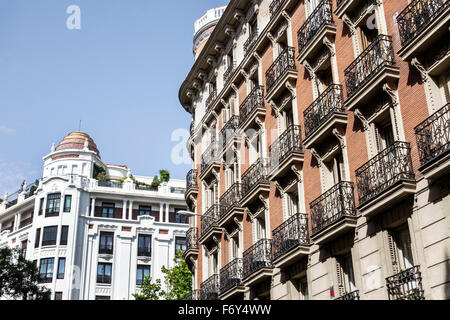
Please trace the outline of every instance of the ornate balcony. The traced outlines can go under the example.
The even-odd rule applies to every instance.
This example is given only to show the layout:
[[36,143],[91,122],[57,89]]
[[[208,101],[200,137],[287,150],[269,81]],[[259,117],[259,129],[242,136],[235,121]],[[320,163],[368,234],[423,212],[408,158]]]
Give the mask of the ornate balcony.
[[233,115],[227,122],[223,127],[221,131],[221,135],[223,144],[223,150],[225,151],[231,143],[231,141],[235,141],[236,142],[239,137],[238,133],[240,116],[236,115]]
[[359,197],[359,208],[363,215],[370,215],[396,203],[408,195],[415,192],[415,177],[412,165],[410,143],[397,141],[379,154],[370,160],[356,171],[356,180]]
[[271,168],[270,175],[270,180],[275,180],[278,178],[283,177],[286,172],[291,169],[292,165],[300,163],[304,161],[304,154],[302,144],[301,131],[301,127],[297,125],[292,125],[269,147],[270,157],[270,164]]
[[19,229],[25,228],[27,226],[31,225],[33,221],[33,216],[30,217],[21,221],[19,225]]
[[221,269],[220,274],[220,294],[221,298],[225,297],[231,297],[237,293],[242,293],[245,289],[245,287],[241,285],[242,280],[243,276],[243,259],[236,258]]
[[447,104],[442,108],[416,127],[415,132],[421,165],[420,169],[427,179],[429,178],[437,176],[448,171],[450,167],[450,104]]
[[218,299],[219,289],[219,274],[218,276],[217,274],[212,276],[202,283],[201,284],[200,289],[200,300],[216,300]]
[[333,129],[339,126],[345,126],[347,123],[348,116],[345,110],[343,99],[343,89],[341,85],[333,84],[328,87],[304,112],[305,137],[304,142],[305,148],[311,148],[324,140],[329,136]]
[[263,95],[264,95],[264,86],[258,86],[253,89],[243,102],[240,107],[240,126],[244,131],[248,129],[254,122],[257,117],[264,117],[266,113],[266,108],[265,108]]
[[283,223],[272,232],[272,261],[276,267],[283,267],[288,265],[309,254],[309,248],[310,244],[308,231],[307,216],[304,214],[296,214]]
[[186,176],[186,186],[185,199],[188,204],[191,205],[191,196],[195,198],[197,198],[196,197],[198,193],[198,182],[197,184],[198,171],[195,169],[191,169]]
[[399,56],[406,61],[415,54],[420,53],[425,53],[430,44],[435,41],[441,39],[445,40],[448,36],[448,32],[450,17],[450,1],[446,0],[414,0],[398,15],[397,20],[402,48],[399,52]]
[[200,290],[194,290],[190,292],[184,297],[184,300],[191,301],[196,300],[200,300]]
[[298,38],[298,46],[299,54],[298,59],[300,63],[302,63],[314,55],[324,46],[323,42],[325,37],[328,39],[334,36],[337,28],[333,21],[332,10],[332,0],[322,0],[317,6],[299,30],[297,34]]
[[280,13],[281,9],[287,0],[273,0],[270,5],[269,7],[269,11],[272,19],[279,11]]
[[269,239],[262,239],[243,253],[243,280],[245,284],[249,286],[253,284],[262,280],[263,278],[271,276],[273,267],[271,259],[272,255],[272,241]]
[[344,293],[343,295],[336,299],[337,300],[345,301],[350,300],[360,300],[359,293],[359,291],[357,290],[354,291],[349,293]]
[[224,73],[223,77],[224,87],[230,79],[235,69],[234,62],[230,64]]
[[244,210],[240,205],[240,201],[242,194],[242,184],[238,183],[234,183],[220,198],[220,216],[218,224],[220,227],[225,225],[236,216],[243,216]]
[[187,259],[191,256],[196,256],[198,253],[199,246],[198,245],[198,228],[196,227],[190,227],[186,233],[186,249],[184,252],[184,258]]
[[340,182],[322,195],[322,196],[310,203],[312,231],[311,239],[318,244],[323,244],[356,227],[357,217],[354,200],[354,187],[352,182]]
[[212,170],[216,169],[216,170],[220,169],[220,161],[221,159],[220,154],[222,149],[220,144],[216,141],[215,141],[210,144],[206,150],[202,155],[201,168],[201,172],[200,179],[202,180],[206,178],[211,172]]
[[209,241],[213,235],[221,234],[222,230],[218,227],[217,223],[219,218],[219,205],[215,204],[210,207],[201,217],[201,237],[198,241],[203,244]]
[[424,293],[422,286],[422,279],[419,265],[411,268],[403,271],[393,276],[386,278],[386,284],[389,297],[390,300],[425,300]]
[[295,63],[295,49],[292,47],[286,47],[279,55],[271,66],[266,72],[266,100],[271,100],[276,97],[281,90],[285,90],[285,83],[290,79],[295,81],[297,78],[297,71]]
[[250,33],[249,37],[244,44],[243,49],[244,49],[244,53],[247,54],[253,47],[253,46],[256,42],[258,38],[259,34],[258,29],[251,34]]
[[353,110],[357,105],[362,104],[372,98],[376,93],[381,91],[383,85],[387,82],[389,83],[397,81],[399,77],[399,69],[396,65],[395,57],[393,48],[392,37],[385,35],[379,35],[375,41],[358,56],[358,58],[344,71],[347,94],[347,99],[345,103],[348,109]]
[[263,158],[259,158],[242,176],[242,191],[241,206],[245,207],[254,200],[262,193],[270,191],[269,170],[269,159]]
[[217,92],[218,91],[214,90],[212,91],[211,91],[207,99],[206,98],[205,106],[206,114],[210,113],[210,112],[214,107],[215,103],[217,99]]

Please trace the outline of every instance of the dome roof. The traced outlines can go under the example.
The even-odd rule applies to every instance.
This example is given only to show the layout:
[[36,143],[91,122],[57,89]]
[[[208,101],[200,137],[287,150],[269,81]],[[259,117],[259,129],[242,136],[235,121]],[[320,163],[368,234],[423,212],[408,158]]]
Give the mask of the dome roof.
[[59,151],[71,149],[83,150],[84,148],[85,142],[87,138],[88,144],[88,149],[94,152],[100,157],[100,154],[95,143],[91,137],[87,134],[82,132],[73,132],[69,134],[58,144],[58,145],[55,150],[55,151]]

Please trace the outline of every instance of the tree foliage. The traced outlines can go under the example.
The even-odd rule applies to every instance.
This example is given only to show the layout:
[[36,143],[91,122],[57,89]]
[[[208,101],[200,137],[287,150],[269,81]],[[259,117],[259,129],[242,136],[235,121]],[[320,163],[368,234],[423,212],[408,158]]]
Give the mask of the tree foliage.
[[32,299],[37,300],[49,300],[51,293],[48,289],[40,287],[38,284],[39,276],[39,270],[33,261],[26,260],[19,249],[2,248],[0,251],[0,297],[4,297],[10,299],[19,299],[28,300]]
[[133,294],[136,300],[184,300],[185,296],[192,290],[192,280],[191,273],[183,257],[182,251],[178,251],[174,259],[175,264],[174,267],[168,269],[163,266],[161,270],[164,275],[165,290],[162,289],[161,282],[158,278],[153,284],[149,275],[144,280],[139,294]]

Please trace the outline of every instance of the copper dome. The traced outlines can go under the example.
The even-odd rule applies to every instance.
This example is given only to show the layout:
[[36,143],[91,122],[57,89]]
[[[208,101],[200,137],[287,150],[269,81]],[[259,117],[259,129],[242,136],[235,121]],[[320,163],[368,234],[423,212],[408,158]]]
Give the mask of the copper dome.
[[84,147],[86,139],[88,140],[88,149],[95,152],[100,158],[100,154],[95,143],[89,135],[85,133],[81,132],[73,132],[69,134],[58,144],[58,145],[55,150],[56,151],[60,151],[70,149],[84,150]]

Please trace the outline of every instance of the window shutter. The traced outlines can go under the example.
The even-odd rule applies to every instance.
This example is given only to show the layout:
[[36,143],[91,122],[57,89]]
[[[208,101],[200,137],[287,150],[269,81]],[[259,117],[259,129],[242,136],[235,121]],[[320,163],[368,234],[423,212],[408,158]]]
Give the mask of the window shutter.
[[397,247],[394,238],[392,234],[388,233],[388,240],[389,252],[392,264],[393,272],[395,274],[400,273],[399,266]]
[[336,259],[336,266],[337,284],[339,296],[340,296],[344,295],[345,291],[344,284],[344,276],[342,267],[341,263],[342,262],[338,260],[340,259]]

